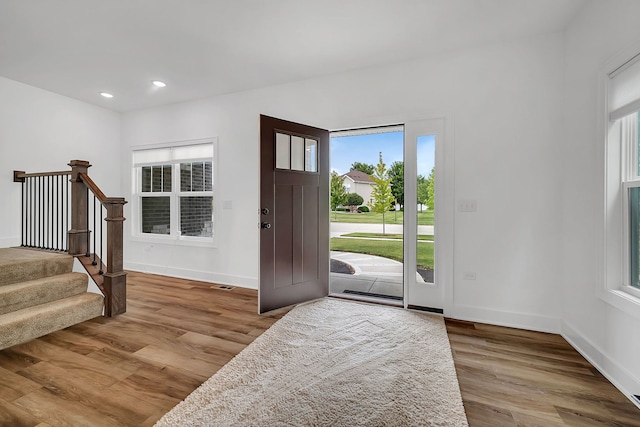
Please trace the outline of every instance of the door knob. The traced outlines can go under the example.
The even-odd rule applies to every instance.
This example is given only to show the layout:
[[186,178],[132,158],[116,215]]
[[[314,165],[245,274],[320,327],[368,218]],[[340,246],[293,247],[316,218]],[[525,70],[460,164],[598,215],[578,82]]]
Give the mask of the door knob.
[[268,208],[262,208],[261,210],[261,214],[264,215],[268,215],[270,212]]
[[261,228],[264,229],[269,229],[271,228],[271,224],[267,222],[262,222],[261,224]]

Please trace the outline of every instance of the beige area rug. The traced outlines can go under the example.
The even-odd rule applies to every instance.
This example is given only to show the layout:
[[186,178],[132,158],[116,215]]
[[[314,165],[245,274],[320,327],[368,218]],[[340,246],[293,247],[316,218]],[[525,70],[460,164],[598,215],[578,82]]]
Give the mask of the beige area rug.
[[297,306],[161,419],[155,426],[399,426],[468,426],[465,414],[445,326],[442,318],[390,307],[329,299],[324,299]]

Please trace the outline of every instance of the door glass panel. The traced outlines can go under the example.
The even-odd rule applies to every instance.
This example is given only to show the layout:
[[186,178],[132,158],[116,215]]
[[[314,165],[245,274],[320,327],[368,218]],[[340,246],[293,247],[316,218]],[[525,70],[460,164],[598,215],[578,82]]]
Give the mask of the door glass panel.
[[296,136],[291,136],[291,169],[294,170],[304,171],[305,150],[304,145],[304,138]]
[[286,134],[276,133],[276,168],[281,169],[290,169],[290,136]]
[[317,172],[317,141],[312,139],[305,139],[305,171],[312,172]]
[[427,135],[417,137],[417,201],[418,205],[417,216],[417,273],[416,277],[418,286],[422,283],[434,283],[434,240],[435,230],[434,226],[435,188],[435,135]]

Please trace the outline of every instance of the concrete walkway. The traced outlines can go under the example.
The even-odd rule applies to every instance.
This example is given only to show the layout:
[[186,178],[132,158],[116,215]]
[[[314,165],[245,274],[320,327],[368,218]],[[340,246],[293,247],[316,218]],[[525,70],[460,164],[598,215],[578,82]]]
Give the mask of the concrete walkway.
[[[346,290],[399,297],[403,297],[403,263],[390,259],[372,255],[346,252],[332,251],[330,253],[331,258],[347,264],[351,266],[355,272],[353,275],[349,274],[335,273],[330,273],[330,291],[333,293],[342,293]],[[416,279],[420,282],[424,282],[421,276],[416,271]]]
[[[363,292],[403,298],[403,263],[390,259],[372,255],[346,252],[330,251],[331,258],[349,265],[355,272],[354,274],[330,273],[330,293],[343,293],[347,291]],[[339,237],[345,234],[356,232],[371,233],[382,233],[382,224],[367,224],[332,222],[330,226],[330,237]],[[385,224],[385,232],[389,234],[403,234],[403,224]],[[418,234],[434,234],[434,225],[418,225]],[[422,276],[416,272],[416,280],[420,283],[424,283]]]
[[[377,233],[382,233],[382,224],[368,224],[350,223],[330,222],[330,231],[331,237],[337,237],[343,234],[356,232]],[[393,234],[403,234],[403,225],[399,224],[386,224],[385,229],[386,233]],[[434,225],[418,225],[418,234],[427,234],[434,235]]]

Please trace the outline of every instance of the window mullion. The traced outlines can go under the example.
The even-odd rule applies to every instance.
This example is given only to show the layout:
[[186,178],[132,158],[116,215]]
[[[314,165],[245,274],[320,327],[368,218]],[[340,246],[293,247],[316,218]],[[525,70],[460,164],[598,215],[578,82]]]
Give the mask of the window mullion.
[[173,189],[171,197],[172,198],[171,207],[171,222],[172,236],[180,237],[179,215],[180,215],[179,203],[180,181],[180,163],[176,162],[173,166],[173,179],[172,177],[173,185]]

